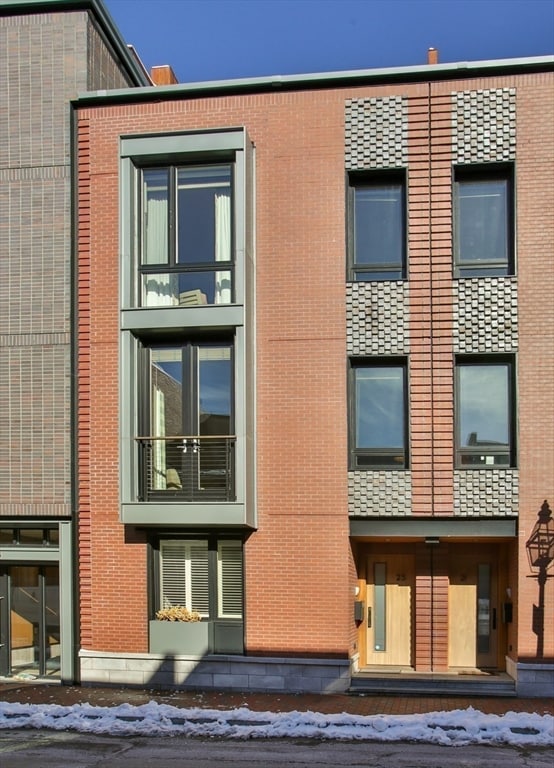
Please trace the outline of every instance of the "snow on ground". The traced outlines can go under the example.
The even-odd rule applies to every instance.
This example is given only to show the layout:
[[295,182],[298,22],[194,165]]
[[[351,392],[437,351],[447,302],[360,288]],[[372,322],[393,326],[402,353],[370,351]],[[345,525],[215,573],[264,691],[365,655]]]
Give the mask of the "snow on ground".
[[285,713],[256,712],[244,707],[226,711],[198,708],[183,709],[152,701],[139,707],[126,704],[113,707],[101,707],[82,703],[71,706],[12,703],[0,702],[0,729],[28,728],[66,730],[100,734],[135,735],[177,735],[199,737],[220,737],[241,739],[260,738],[300,738],[381,741],[413,741],[455,746],[474,744],[534,746],[554,746],[554,716],[509,712],[503,715],[485,714],[472,708],[412,715],[379,715],[365,716],[294,711]]

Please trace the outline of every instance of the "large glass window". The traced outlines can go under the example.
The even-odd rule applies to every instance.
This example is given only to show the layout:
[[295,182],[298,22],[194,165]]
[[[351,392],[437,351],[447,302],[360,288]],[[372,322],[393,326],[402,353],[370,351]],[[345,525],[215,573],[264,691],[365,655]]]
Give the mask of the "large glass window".
[[230,304],[233,300],[232,166],[227,164],[146,168],[141,171],[142,209],[140,275],[140,302],[142,306],[189,306],[211,304]]
[[512,191],[511,175],[509,171],[494,170],[489,172],[464,169],[456,171],[455,181],[454,236],[455,270],[458,277],[487,276],[500,276],[513,274],[513,256]]
[[407,417],[406,394],[406,366],[399,362],[392,364],[354,363],[350,370],[351,388],[350,400],[351,408],[351,463],[354,468],[403,468],[407,466]]
[[363,176],[353,175],[350,180],[349,201],[350,225],[349,224],[350,278],[354,280],[396,280],[405,278],[406,270],[405,181],[403,177],[395,173],[388,176]]
[[228,501],[234,498],[233,450],[235,442],[233,432],[233,359],[231,342],[188,342],[184,343],[146,347],[142,350],[145,360],[143,383],[143,427],[139,441],[143,460],[142,465],[143,499],[168,499],[178,497],[184,500]]
[[243,557],[242,542],[237,539],[161,539],[159,545],[160,566],[159,571],[159,598],[157,607],[166,608],[174,606],[183,606],[200,614],[203,618],[222,619],[241,619],[243,614]]
[[464,361],[457,364],[456,373],[456,433],[457,465],[461,467],[488,466],[513,466],[514,460],[512,363],[507,361],[485,363]]

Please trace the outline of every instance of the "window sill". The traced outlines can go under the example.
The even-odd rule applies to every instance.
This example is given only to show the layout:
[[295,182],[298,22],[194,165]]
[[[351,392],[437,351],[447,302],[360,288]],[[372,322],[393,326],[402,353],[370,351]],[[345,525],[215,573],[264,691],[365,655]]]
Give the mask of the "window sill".
[[177,307],[152,307],[123,309],[121,313],[121,330],[146,330],[152,332],[158,331],[162,332],[170,329],[195,327],[200,326],[218,328],[244,326],[244,306],[236,304],[231,305],[210,305],[181,308]]
[[236,526],[251,527],[246,517],[246,505],[242,502],[201,503],[165,502],[127,502],[121,504],[120,520],[124,524],[161,526],[165,525],[178,526]]

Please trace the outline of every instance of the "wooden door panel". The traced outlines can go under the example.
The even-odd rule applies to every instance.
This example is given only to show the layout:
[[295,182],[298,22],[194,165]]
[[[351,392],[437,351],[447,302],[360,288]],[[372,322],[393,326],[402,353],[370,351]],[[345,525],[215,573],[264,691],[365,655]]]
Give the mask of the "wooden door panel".
[[[453,554],[450,558],[449,580],[448,651],[449,667],[471,669],[497,667],[497,585],[496,566],[490,552],[484,549],[480,552]],[[483,636],[483,616],[488,625]]]
[[448,592],[449,606],[449,642],[448,655],[450,667],[474,667],[476,662],[476,587],[475,583],[466,584],[450,583]]
[[[411,666],[412,632],[412,607],[414,576],[414,564],[413,557],[409,555],[387,555],[382,557],[369,557],[367,565],[367,605],[371,612],[371,625],[367,629],[367,646],[366,663],[370,665]],[[384,571],[384,584],[375,584],[376,564],[378,573]]]

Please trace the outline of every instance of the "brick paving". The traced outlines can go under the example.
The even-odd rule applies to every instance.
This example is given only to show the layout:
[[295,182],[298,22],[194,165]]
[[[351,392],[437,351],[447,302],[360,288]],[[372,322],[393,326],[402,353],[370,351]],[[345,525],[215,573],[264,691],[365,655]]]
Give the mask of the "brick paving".
[[501,715],[510,711],[554,715],[554,699],[544,698],[512,698],[432,696],[317,694],[298,694],[202,691],[197,692],[173,690],[164,691],[123,687],[87,687],[13,681],[0,681],[0,701],[39,704],[57,704],[65,706],[82,703],[87,703],[96,706],[110,707],[126,703],[136,706],[153,701],[182,708],[231,709],[247,706],[252,711],[264,712],[312,711],[327,714],[344,712],[357,715],[391,714],[414,714],[438,711],[449,711],[471,707],[484,713]]

